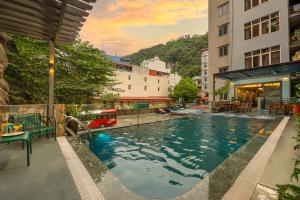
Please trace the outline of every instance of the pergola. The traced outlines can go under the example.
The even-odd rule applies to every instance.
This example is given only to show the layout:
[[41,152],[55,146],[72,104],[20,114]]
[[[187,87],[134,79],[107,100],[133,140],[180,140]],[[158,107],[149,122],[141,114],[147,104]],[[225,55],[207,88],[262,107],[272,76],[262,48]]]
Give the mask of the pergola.
[[60,43],[70,43],[75,39],[89,14],[87,11],[91,10],[93,7],[90,3],[94,3],[98,0],[0,0],[0,32],[15,33],[41,40],[45,40],[49,41],[50,52],[49,59],[49,103],[48,116],[54,116],[54,60],[55,44]]

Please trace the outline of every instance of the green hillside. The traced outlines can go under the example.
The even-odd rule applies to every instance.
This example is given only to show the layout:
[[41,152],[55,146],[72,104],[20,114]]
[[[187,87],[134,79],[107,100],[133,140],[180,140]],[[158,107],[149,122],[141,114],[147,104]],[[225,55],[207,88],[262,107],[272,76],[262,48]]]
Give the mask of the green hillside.
[[126,57],[131,59],[133,64],[140,65],[144,60],[149,59],[158,56],[162,60],[169,63],[174,63],[175,65],[174,71],[178,72],[181,76],[190,77],[199,76],[201,73],[201,50],[208,47],[208,34],[203,34],[205,35],[183,36],[175,40],[171,40],[165,44],[160,44],[146,49],[142,49],[136,53],[126,56]]

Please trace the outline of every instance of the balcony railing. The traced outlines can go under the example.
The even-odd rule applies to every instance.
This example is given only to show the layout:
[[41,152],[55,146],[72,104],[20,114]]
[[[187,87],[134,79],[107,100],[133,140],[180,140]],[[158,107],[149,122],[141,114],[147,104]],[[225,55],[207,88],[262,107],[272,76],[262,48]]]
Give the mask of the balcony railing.
[[298,4],[297,4],[293,6],[292,5],[289,9],[290,15],[299,14],[300,14],[300,3]]

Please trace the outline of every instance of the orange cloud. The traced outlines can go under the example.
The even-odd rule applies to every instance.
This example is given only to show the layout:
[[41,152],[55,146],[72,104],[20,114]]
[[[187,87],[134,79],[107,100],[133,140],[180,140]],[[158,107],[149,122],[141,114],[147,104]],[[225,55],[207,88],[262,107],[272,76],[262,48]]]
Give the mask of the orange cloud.
[[[134,36],[124,29],[136,27],[143,27],[149,25],[156,25],[160,26],[169,25],[174,25],[181,20],[188,20],[205,17],[204,11],[207,10],[207,0],[124,0],[117,0],[112,3],[108,4],[103,14],[101,15],[95,10],[87,20],[81,32],[81,37],[85,40],[89,41],[96,46],[103,49],[112,55],[118,50],[118,54],[125,54],[134,52],[141,48],[147,47],[155,44],[164,42],[179,36],[177,33],[170,33],[151,40],[145,40]],[[152,33],[144,33],[148,35]]]

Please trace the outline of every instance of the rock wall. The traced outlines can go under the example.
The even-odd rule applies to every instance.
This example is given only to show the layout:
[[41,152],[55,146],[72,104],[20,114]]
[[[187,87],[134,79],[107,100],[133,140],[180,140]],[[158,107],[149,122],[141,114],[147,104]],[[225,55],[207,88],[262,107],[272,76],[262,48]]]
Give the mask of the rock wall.
[[8,62],[6,57],[4,48],[3,47],[0,42],[0,105],[7,105],[9,102],[9,94],[8,96],[9,87],[7,83],[4,78],[4,72],[7,66]]

